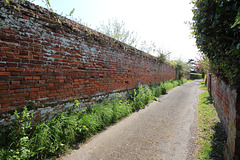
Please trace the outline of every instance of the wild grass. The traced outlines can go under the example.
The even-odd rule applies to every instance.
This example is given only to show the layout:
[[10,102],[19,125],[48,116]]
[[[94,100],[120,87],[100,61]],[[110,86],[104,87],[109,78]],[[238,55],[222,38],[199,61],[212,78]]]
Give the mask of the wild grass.
[[[10,127],[9,134],[5,139],[0,141],[0,159],[45,159],[53,157],[65,152],[78,143],[83,142],[90,137],[100,131],[106,129],[110,124],[115,123],[135,111],[143,108],[154,99],[162,94],[166,94],[169,89],[182,84],[186,82],[185,78],[180,80],[174,80],[158,84],[152,84],[151,86],[139,84],[133,91],[129,98],[124,101],[119,93],[115,99],[114,99],[94,104],[90,107],[86,108],[80,112],[76,112],[72,110],[62,113],[56,116],[51,120],[40,123],[35,126],[32,125],[30,120],[32,116],[26,107],[22,113],[15,112],[15,117],[16,119]],[[77,100],[75,106],[79,105]]]
[[203,80],[201,83],[200,89],[207,90],[207,86],[205,84]]
[[[213,105],[213,99],[210,97],[208,92],[204,92],[199,96],[198,113],[198,125],[199,129],[198,144],[198,153],[196,157],[197,160],[207,160],[205,159],[211,160],[209,159],[215,160],[219,160],[223,159],[223,146],[226,140],[226,136],[220,120],[216,111],[216,110]],[[204,83],[205,82],[201,83],[201,88],[204,89]]]

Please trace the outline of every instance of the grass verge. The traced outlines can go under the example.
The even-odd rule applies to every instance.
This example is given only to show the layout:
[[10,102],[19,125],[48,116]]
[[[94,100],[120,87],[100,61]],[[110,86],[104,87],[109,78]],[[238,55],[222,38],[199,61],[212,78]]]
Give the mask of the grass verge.
[[207,87],[203,81],[202,80],[200,87],[200,89],[205,90],[207,90]]
[[[122,99],[119,93],[116,98],[99,104],[95,104],[90,107],[86,108],[80,112],[73,109],[55,116],[52,120],[46,121],[36,125],[38,126],[33,126],[30,121],[33,115],[25,108],[23,112],[19,113],[15,110],[15,120],[10,127],[8,136],[3,138],[1,136],[0,147],[0,159],[17,159],[21,160],[28,159],[47,159],[54,157],[67,151],[72,147],[84,141],[93,135],[109,126],[110,124],[115,123],[120,119],[127,116],[133,112],[142,109],[147,104],[158,97],[162,94],[166,94],[168,90],[187,82],[187,79],[173,80],[162,83],[162,81],[159,85],[153,84],[151,86],[139,84],[133,91],[127,100]],[[76,99],[75,103],[75,107],[78,107],[79,102]]]
[[[196,160],[211,160],[209,159],[218,160],[222,160],[223,158],[223,146],[226,141],[226,136],[220,120],[216,111],[213,104],[213,99],[210,97],[208,92],[204,92],[199,96],[198,113],[198,126],[199,130],[198,143],[198,152],[196,156]],[[205,89],[204,83],[205,82],[201,83],[201,89]]]

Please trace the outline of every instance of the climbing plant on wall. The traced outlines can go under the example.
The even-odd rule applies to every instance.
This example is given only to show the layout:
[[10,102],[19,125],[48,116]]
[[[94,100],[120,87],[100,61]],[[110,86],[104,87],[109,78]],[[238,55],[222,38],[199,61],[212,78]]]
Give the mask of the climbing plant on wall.
[[238,20],[239,16],[240,4],[240,0],[194,0],[193,2],[195,6],[193,10],[192,10],[194,15],[193,20],[193,34],[196,39],[196,43],[200,51],[209,58],[209,60],[212,66],[212,70],[216,75],[220,76],[224,79],[233,84],[240,83],[240,32]]

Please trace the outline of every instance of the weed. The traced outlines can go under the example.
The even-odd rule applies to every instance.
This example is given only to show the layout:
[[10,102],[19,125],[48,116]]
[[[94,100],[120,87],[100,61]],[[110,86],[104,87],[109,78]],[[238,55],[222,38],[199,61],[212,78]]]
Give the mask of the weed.
[[133,94],[132,94],[130,99],[131,101],[132,111],[138,110],[142,108],[147,104],[151,102],[154,98],[153,93],[150,89],[150,87],[146,85],[142,85],[140,84],[136,87],[137,88],[133,90]]
[[207,90],[207,87],[204,82],[201,82],[201,84],[200,89]]
[[[139,84],[133,91],[129,99],[123,100],[119,93],[115,99],[94,104],[92,106],[79,111],[75,110],[79,105],[79,101],[75,100],[74,106],[68,111],[56,116],[51,120],[37,124],[36,126],[32,126],[31,123],[32,114],[28,110],[26,106],[23,111],[24,112],[19,113],[15,110],[15,115],[16,119],[11,127],[11,132],[6,139],[0,148],[0,159],[44,159],[55,156],[64,152],[77,143],[83,142],[88,138],[100,131],[104,129],[112,123],[116,123],[120,119],[130,114],[134,111],[145,107],[145,105],[149,103],[157,97],[183,82],[184,80],[174,80],[163,83],[159,85],[153,84],[151,86]],[[35,106],[36,102],[27,103],[29,107]]]

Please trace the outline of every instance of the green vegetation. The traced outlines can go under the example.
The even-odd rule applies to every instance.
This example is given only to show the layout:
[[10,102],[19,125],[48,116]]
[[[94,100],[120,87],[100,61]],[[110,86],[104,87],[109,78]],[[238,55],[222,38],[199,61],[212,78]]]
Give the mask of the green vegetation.
[[[173,80],[161,83],[160,85],[152,84],[151,86],[139,84],[132,92],[127,100],[123,100],[120,94],[114,99],[100,103],[93,104],[92,106],[79,111],[72,109],[56,116],[51,120],[40,123],[35,126],[31,124],[31,119],[33,115],[31,115],[26,106],[22,113],[14,112],[16,120],[12,124],[7,137],[1,137],[0,146],[0,159],[43,159],[50,158],[67,151],[72,147],[78,143],[84,142],[88,138],[100,131],[104,129],[111,124],[116,122],[120,119],[127,116],[133,112],[142,108],[147,104],[172,88],[188,81],[185,78],[180,80]],[[76,99],[75,102],[75,107],[78,107],[79,103]]]
[[198,79],[202,79],[202,74],[196,73],[190,73],[190,79],[193,80]]
[[101,23],[99,27],[96,28],[96,30],[119,41],[135,47],[137,46],[137,39],[138,41],[137,33],[133,32],[135,31],[130,31],[126,29],[124,21],[119,22],[119,20],[115,18],[111,19],[109,19],[107,24],[106,24],[103,22]]
[[185,62],[180,58],[169,62],[169,64],[173,66],[175,68],[176,74],[176,79],[180,79],[184,77],[184,73],[187,72],[189,72],[191,68],[191,61],[187,62]]
[[193,18],[193,34],[196,39],[196,43],[199,49],[203,54],[207,56],[211,65],[212,72],[233,84],[240,84],[240,34],[239,30],[240,8],[240,0],[192,0],[195,6],[193,10],[194,17]]
[[207,87],[204,82],[201,82],[201,84],[200,89],[207,90]]
[[[219,159],[223,159],[223,146],[225,142],[226,138],[226,136],[220,120],[217,114],[216,110],[213,105],[213,99],[210,97],[208,92],[204,92],[199,96],[198,113],[198,125],[199,129],[198,144],[198,153],[196,157],[196,159],[202,160]],[[201,84],[201,88],[204,89],[206,88],[203,82]]]

